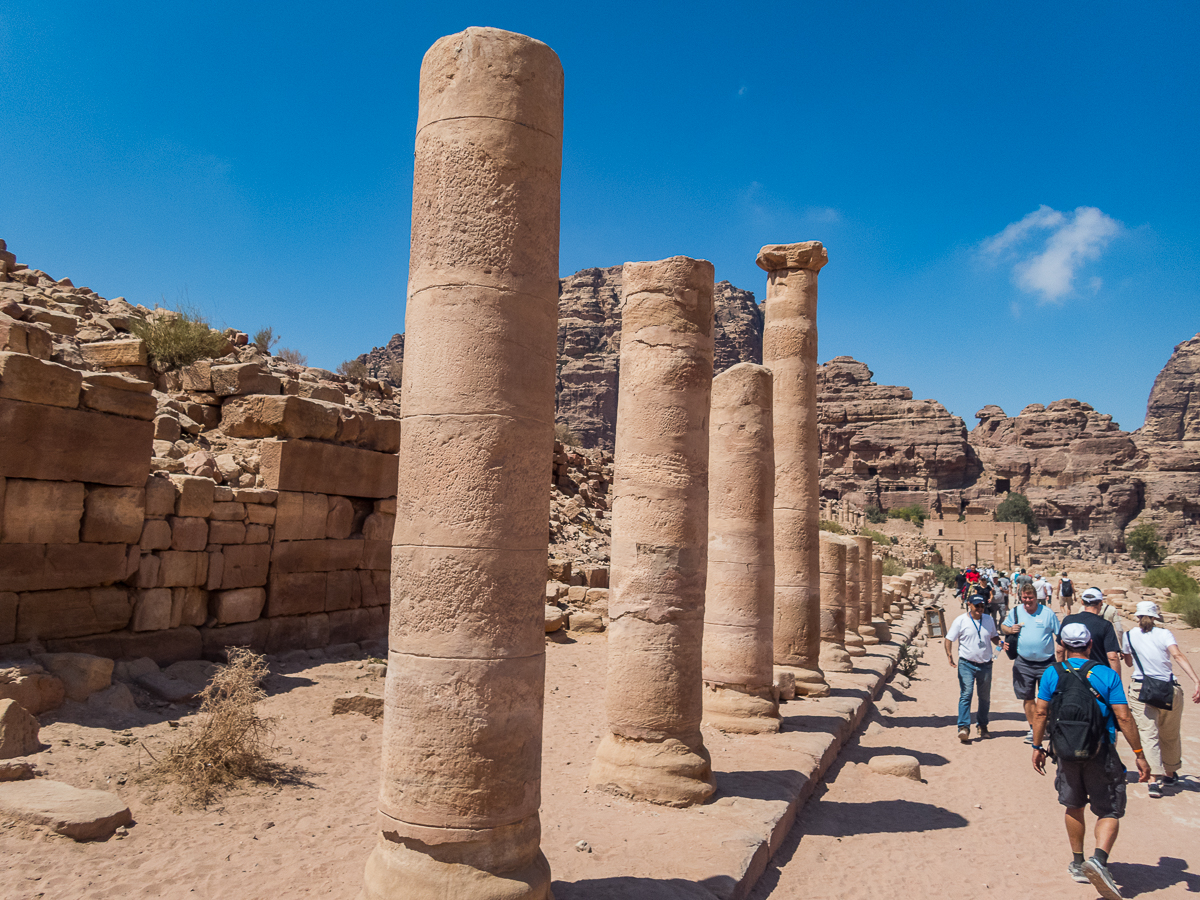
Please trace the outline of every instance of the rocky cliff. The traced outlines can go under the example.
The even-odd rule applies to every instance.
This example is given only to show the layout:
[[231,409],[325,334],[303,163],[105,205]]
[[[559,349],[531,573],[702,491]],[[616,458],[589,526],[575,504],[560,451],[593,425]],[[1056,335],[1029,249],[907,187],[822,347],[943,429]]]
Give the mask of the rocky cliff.
[[1148,400],[1145,423],[1139,434],[1144,438],[1163,441],[1200,441],[1200,333],[1194,337],[1176,346],[1171,357],[1155,381]]

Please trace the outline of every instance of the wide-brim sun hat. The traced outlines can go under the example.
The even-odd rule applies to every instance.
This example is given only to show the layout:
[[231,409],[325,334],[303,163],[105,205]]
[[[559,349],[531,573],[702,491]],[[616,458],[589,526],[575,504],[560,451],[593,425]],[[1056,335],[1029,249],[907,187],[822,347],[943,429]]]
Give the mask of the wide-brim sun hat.
[[1154,601],[1140,601],[1137,605],[1136,610],[1136,614],[1139,618],[1145,616],[1161,620],[1162,616],[1160,608]]

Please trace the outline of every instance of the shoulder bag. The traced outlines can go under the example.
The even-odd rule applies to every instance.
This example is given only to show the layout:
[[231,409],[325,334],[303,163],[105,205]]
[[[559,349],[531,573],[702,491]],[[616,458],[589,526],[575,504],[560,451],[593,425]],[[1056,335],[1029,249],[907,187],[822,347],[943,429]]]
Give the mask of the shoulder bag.
[[1136,629],[1128,633],[1128,640],[1132,654],[1142,675],[1141,687],[1137,699],[1144,704],[1163,710],[1171,710],[1173,705],[1174,687],[1174,682],[1155,678],[1148,675],[1138,656],[1133,640],[1133,633],[1141,629]]
[[[1005,634],[1005,651],[1009,659],[1014,660],[1018,658],[1018,645],[1019,633]],[[1019,605],[1013,609],[1014,625],[1019,624]]]

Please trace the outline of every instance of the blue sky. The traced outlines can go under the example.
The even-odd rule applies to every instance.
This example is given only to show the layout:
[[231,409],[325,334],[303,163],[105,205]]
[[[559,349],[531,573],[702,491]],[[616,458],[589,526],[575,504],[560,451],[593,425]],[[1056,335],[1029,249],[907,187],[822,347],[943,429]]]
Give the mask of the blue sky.
[[824,240],[832,260],[821,274],[821,359],[847,353],[867,363],[883,383],[904,384],[967,418],[988,402],[1014,414],[1026,404],[1079,397],[1131,429],[1141,426],[1150,385],[1175,345],[1200,331],[1200,6],[1193,2],[873,3],[738,5],[723,3],[280,3],[0,2],[0,233],[21,261],[145,306],[188,299],[218,324],[250,330],[269,325],[313,364],[331,368],[403,329],[418,71],[423,53],[437,38],[471,25],[490,25],[534,35],[558,51],[567,77],[560,271],[682,254],[711,259],[720,278],[762,295],[766,278],[753,261],[763,243]]

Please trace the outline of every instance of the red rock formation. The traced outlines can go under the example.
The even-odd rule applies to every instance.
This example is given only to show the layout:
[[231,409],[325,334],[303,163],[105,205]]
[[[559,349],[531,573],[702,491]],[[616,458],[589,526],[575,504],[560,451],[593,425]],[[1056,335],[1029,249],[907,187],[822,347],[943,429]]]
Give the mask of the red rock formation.
[[1194,337],[1176,346],[1171,357],[1155,381],[1148,400],[1145,423],[1140,432],[1141,437],[1162,441],[1200,441],[1200,333]]

